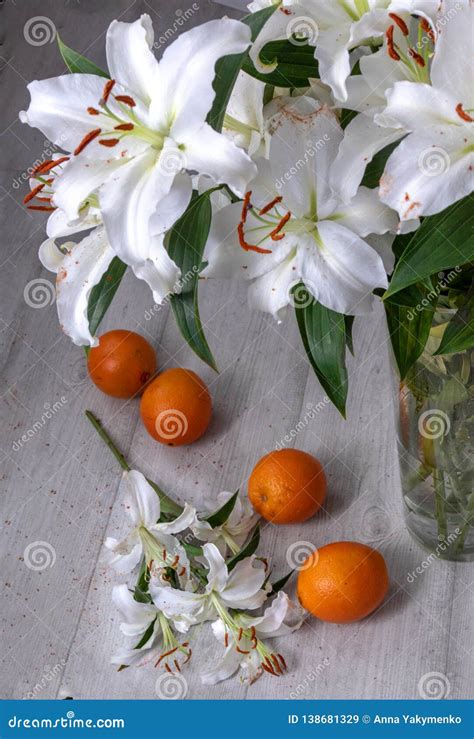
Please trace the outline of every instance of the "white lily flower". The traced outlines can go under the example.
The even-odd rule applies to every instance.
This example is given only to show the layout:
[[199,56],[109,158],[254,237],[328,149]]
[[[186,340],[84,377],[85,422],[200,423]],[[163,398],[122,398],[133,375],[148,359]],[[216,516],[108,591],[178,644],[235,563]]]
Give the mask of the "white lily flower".
[[265,120],[263,103],[265,84],[242,71],[240,71],[231,94],[224,118],[224,130],[238,146],[245,148],[251,157],[268,156],[270,136]]
[[[347,95],[346,82],[351,72],[350,51],[365,43],[373,43],[383,35],[391,21],[390,14],[395,14],[407,19],[410,14],[425,15],[433,10],[436,0],[335,0],[331,2],[324,0],[299,0],[295,2],[285,0],[265,25],[250,53],[254,63],[261,72],[272,71],[276,65],[264,65],[257,55],[265,43],[276,38],[289,38],[294,32],[306,35],[309,43],[315,46],[315,56],[319,65],[319,78],[332,88],[336,100],[345,102]],[[260,4],[251,9],[256,10],[263,6]]]
[[[227,520],[222,524],[213,528],[207,521],[196,518],[190,527],[194,534],[200,541],[210,542],[215,544],[224,557],[228,549],[235,555],[240,551],[249,534],[255,526],[259,516],[255,512],[247,496],[238,495],[233,509]],[[222,492],[217,497],[219,509],[234,495],[229,492]]]
[[105,540],[105,547],[110,551],[107,561],[117,570],[124,573],[131,572],[145,555],[149,570],[158,571],[169,566],[175,570],[179,578],[186,578],[189,574],[189,563],[185,550],[174,535],[190,527],[196,517],[195,509],[186,504],[182,513],[174,520],[167,523],[156,523],[160,517],[160,501],[158,495],[148,482],[142,473],[132,470],[123,474],[128,483],[130,491],[126,499],[127,509],[132,521],[133,527],[124,539],[120,540],[110,537]]
[[188,642],[180,642],[174,633],[171,623],[156,607],[153,602],[144,603],[136,601],[126,585],[122,584],[113,588],[112,598],[124,620],[120,625],[121,632],[128,637],[133,637],[133,647],[123,649],[112,657],[111,662],[120,666],[143,665],[151,661],[155,661],[155,666],[162,666],[169,672],[180,671],[180,666],[190,660],[192,652]]
[[313,99],[301,97],[287,100],[278,117],[273,119],[275,132],[272,138],[269,161],[259,161],[259,177],[250,184],[244,203],[235,203],[219,211],[213,219],[206,255],[209,264],[203,274],[214,277],[232,277],[252,280],[249,295],[251,305],[279,317],[281,311],[292,300],[291,289],[302,280],[316,299],[330,309],[346,314],[360,314],[370,310],[375,299],[372,293],[375,287],[387,287],[387,276],[380,256],[362,238],[371,234],[380,234],[396,229],[398,219],[395,212],[380,204],[376,191],[361,187],[349,205],[343,205],[336,197],[329,184],[329,173],[342,137],[342,131],[334,113]]
[[203,546],[203,553],[207,566],[207,582],[204,592],[192,592],[163,587],[155,588],[153,598],[156,605],[168,618],[174,618],[179,615],[194,619],[196,623],[219,617],[226,621],[232,618],[227,609],[257,609],[263,604],[268,596],[267,590],[263,588],[266,577],[265,567],[252,556],[242,560],[229,572],[225,561],[218,549],[213,543],[208,543]]
[[273,675],[282,674],[286,669],[286,663],[282,655],[271,651],[267,646],[264,640],[275,637],[288,635],[300,627],[303,621],[303,610],[293,603],[284,592],[280,591],[271,605],[266,608],[262,616],[254,617],[244,614],[237,614],[231,624],[219,618],[212,625],[213,634],[219,642],[224,644],[225,651],[221,661],[213,668],[201,674],[201,679],[204,684],[213,685],[231,676],[241,667],[242,673],[242,682],[252,683],[265,671]]
[[380,184],[379,194],[382,201],[398,211],[402,220],[438,213],[474,190],[474,89],[472,85],[472,68],[474,25],[474,7],[466,0],[439,31],[431,68],[431,84],[405,81],[397,82],[386,94],[387,106],[381,116],[376,116],[376,121],[385,126],[387,119],[409,133],[389,157]]
[[303,5],[318,24],[318,35],[316,45],[315,56],[319,63],[320,78],[331,87],[337,100],[344,103],[347,98],[346,82],[351,72],[349,51],[362,44],[377,42],[383,35],[390,24],[393,14],[407,21],[411,13],[424,16],[429,12],[433,12],[437,0],[339,0],[329,3],[324,0],[302,0]]
[[159,62],[152,53],[153,31],[150,16],[144,15],[134,23],[112,22],[107,33],[106,52],[111,79],[104,84],[104,78],[90,74],[72,74],[30,83],[31,102],[28,111],[20,113],[21,120],[41,129],[50,140],[73,154],[63,172],[55,179],[52,205],[63,209],[71,221],[76,217],[85,199],[98,189],[101,210],[108,238],[116,254],[150,285],[156,301],[160,302],[177,284],[180,272],[163,246],[164,233],[186,209],[191,195],[190,177],[179,173],[185,169],[212,176],[216,182],[225,182],[238,194],[256,171],[249,156],[225,136],[214,131],[205,121],[215,95],[213,84],[216,63],[222,56],[244,52],[250,42],[250,29],[243,23],[227,18],[211,21],[184,33],[167,48]]

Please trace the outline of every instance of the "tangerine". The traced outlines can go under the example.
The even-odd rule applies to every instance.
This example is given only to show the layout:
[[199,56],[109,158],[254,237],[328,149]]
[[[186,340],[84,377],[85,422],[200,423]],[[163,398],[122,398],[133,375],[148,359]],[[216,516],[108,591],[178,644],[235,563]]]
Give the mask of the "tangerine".
[[310,555],[302,566],[298,575],[297,590],[299,600],[303,607],[319,619],[326,622],[345,623],[359,620],[370,614],[382,603],[388,590],[389,580],[385,560],[380,553],[367,545],[349,541],[330,543],[318,549]]
[[257,463],[250,476],[248,484],[248,496],[255,509],[263,518],[276,524],[286,524],[305,521],[317,512],[325,499],[327,487],[325,474],[321,463],[312,455],[296,449],[283,449],[270,452]]
[[94,384],[103,392],[108,395],[119,398],[130,398],[141,392],[148,381],[157,370],[157,362],[155,350],[145,338],[134,332],[126,330],[113,330],[103,334],[100,338],[98,346],[90,349],[87,362],[89,374]]
[[210,423],[212,412],[212,401],[206,385],[197,374],[190,370],[179,368],[171,368],[158,375],[146,388],[141,399],[140,410],[142,420],[147,430],[152,437],[161,443],[171,446],[177,446],[192,443],[202,436]]

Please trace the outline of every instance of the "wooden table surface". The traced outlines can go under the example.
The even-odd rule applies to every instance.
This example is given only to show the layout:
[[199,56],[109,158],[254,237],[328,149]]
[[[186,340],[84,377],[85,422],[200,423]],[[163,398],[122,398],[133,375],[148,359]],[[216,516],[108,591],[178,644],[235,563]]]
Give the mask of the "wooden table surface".
[[[132,464],[181,501],[192,500],[200,507],[223,490],[244,489],[254,462],[299,425],[293,444],[320,457],[327,469],[329,488],[326,510],[309,523],[287,527],[263,526],[263,551],[271,558],[276,573],[285,574],[288,545],[300,541],[321,545],[339,539],[357,540],[378,547],[386,558],[391,576],[390,595],[375,615],[352,625],[325,624],[308,619],[300,631],[279,643],[290,670],[279,679],[266,675],[249,688],[234,677],[212,688],[201,685],[198,668],[219,658],[221,647],[204,626],[186,676],[188,698],[418,698],[433,689],[456,699],[472,695],[473,566],[434,561],[408,537],[403,524],[395,443],[393,393],[387,337],[381,310],[355,324],[356,358],[349,361],[350,397],[347,422],[327,402],[304,357],[292,315],[279,325],[269,316],[247,310],[245,287],[225,282],[207,282],[201,286],[202,321],[221,370],[218,376],[199,362],[182,342],[167,306],[149,313],[154,303],[146,285],[127,274],[103,328],[126,327],[144,334],[157,349],[161,367],[182,366],[196,370],[210,386],[216,412],[206,437],[189,447],[169,448],[158,445],[143,430],[136,401],[124,402],[104,397],[87,379],[83,352],[60,332],[54,305],[32,308],[30,294],[37,279],[52,281],[37,259],[38,247],[44,237],[44,218],[23,209],[21,200],[27,189],[27,167],[49,147],[42,134],[18,123],[18,111],[28,104],[26,83],[65,71],[54,42],[34,46],[26,40],[27,23],[38,15],[52,23],[65,42],[104,65],[104,32],[113,17],[131,20],[148,11],[158,33],[170,28],[187,7],[177,0],[31,0],[27,3],[9,0],[0,6],[2,111],[1,137],[2,281],[1,299],[2,383],[1,413],[2,559],[2,697],[156,698],[155,685],[159,672],[152,666],[117,672],[108,659],[121,642],[118,616],[111,601],[111,590],[118,577],[103,567],[103,538],[126,530],[120,470],[83,415],[91,408],[104,422]],[[223,14],[223,8],[200,0],[187,23],[191,25]],[[41,569],[31,569],[31,553],[40,541],[51,565]],[[409,576],[419,565],[425,569],[415,578]]]

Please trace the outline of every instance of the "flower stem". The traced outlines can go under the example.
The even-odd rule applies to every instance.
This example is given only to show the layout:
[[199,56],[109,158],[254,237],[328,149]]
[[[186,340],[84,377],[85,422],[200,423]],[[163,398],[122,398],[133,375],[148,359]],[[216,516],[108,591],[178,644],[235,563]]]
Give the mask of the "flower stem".
[[[119,463],[121,467],[124,471],[130,471],[131,469],[124,456],[112,440],[100,421],[91,411],[87,410],[85,412],[86,416]],[[160,499],[162,513],[178,516],[184,509],[176,503],[154,482],[148,479],[149,484],[153,487]]]
[[432,473],[433,477],[435,496],[435,509],[438,526],[438,540],[443,543],[446,540],[447,532],[447,526],[445,506],[444,487],[443,472],[435,468]]

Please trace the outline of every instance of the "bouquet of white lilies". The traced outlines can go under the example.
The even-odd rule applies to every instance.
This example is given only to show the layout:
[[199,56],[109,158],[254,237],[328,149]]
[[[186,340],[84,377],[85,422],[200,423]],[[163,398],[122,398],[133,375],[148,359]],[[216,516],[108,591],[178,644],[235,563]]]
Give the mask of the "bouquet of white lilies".
[[123,539],[106,538],[106,563],[122,574],[137,573],[134,590],[123,584],[114,587],[112,597],[123,619],[120,629],[132,644],[113,656],[112,662],[121,668],[150,663],[176,675],[192,657],[193,626],[210,621],[214,636],[222,646],[222,659],[200,675],[204,684],[214,684],[240,671],[242,682],[253,683],[264,671],[278,677],[288,668],[282,654],[271,650],[265,640],[289,634],[301,626],[304,611],[281,590],[292,573],[271,584],[271,570],[267,559],[255,554],[260,540],[258,518],[247,497],[224,492],[218,496],[220,506],[215,512],[199,515],[187,502],[182,509],[154,483],[146,479],[143,474],[130,468],[98,420],[87,410],[86,415],[117,458],[124,471],[128,489],[125,504],[131,520],[131,528]]
[[[52,159],[38,162],[31,173],[31,190],[25,199],[31,209],[51,211],[39,258],[57,276],[57,306],[61,327],[77,345],[95,346],[97,329],[128,267],[150,286],[156,303],[169,299],[182,335],[202,360],[217,367],[200,323],[197,294],[200,277],[248,280],[249,304],[281,320],[290,304],[294,309],[306,354],[329,397],[344,415],[348,388],[345,354],[352,346],[352,318],[366,313],[382,298],[400,374],[404,376],[425,348],[438,296],[447,297],[455,309],[439,352],[452,352],[473,344],[473,327],[459,316],[472,315],[471,266],[474,252],[470,229],[474,175],[474,105],[472,79],[473,9],[470,0],[256,0],[242,21],[222,18],[188,30],[169,45],[158,62],[153,52],[153,27],[147,14],[132,23],[113,21],[107,32],[107,73],[60,41],[60,51],[71,74],[30,83],[31,104],[20,120],[39,128],[59,149]],[[437,274],[455,268],[455,279],[436,291]],[[205,549],[213,579],[213,544]],[[75,242],[63,239],[86,230],[88,235]]]

